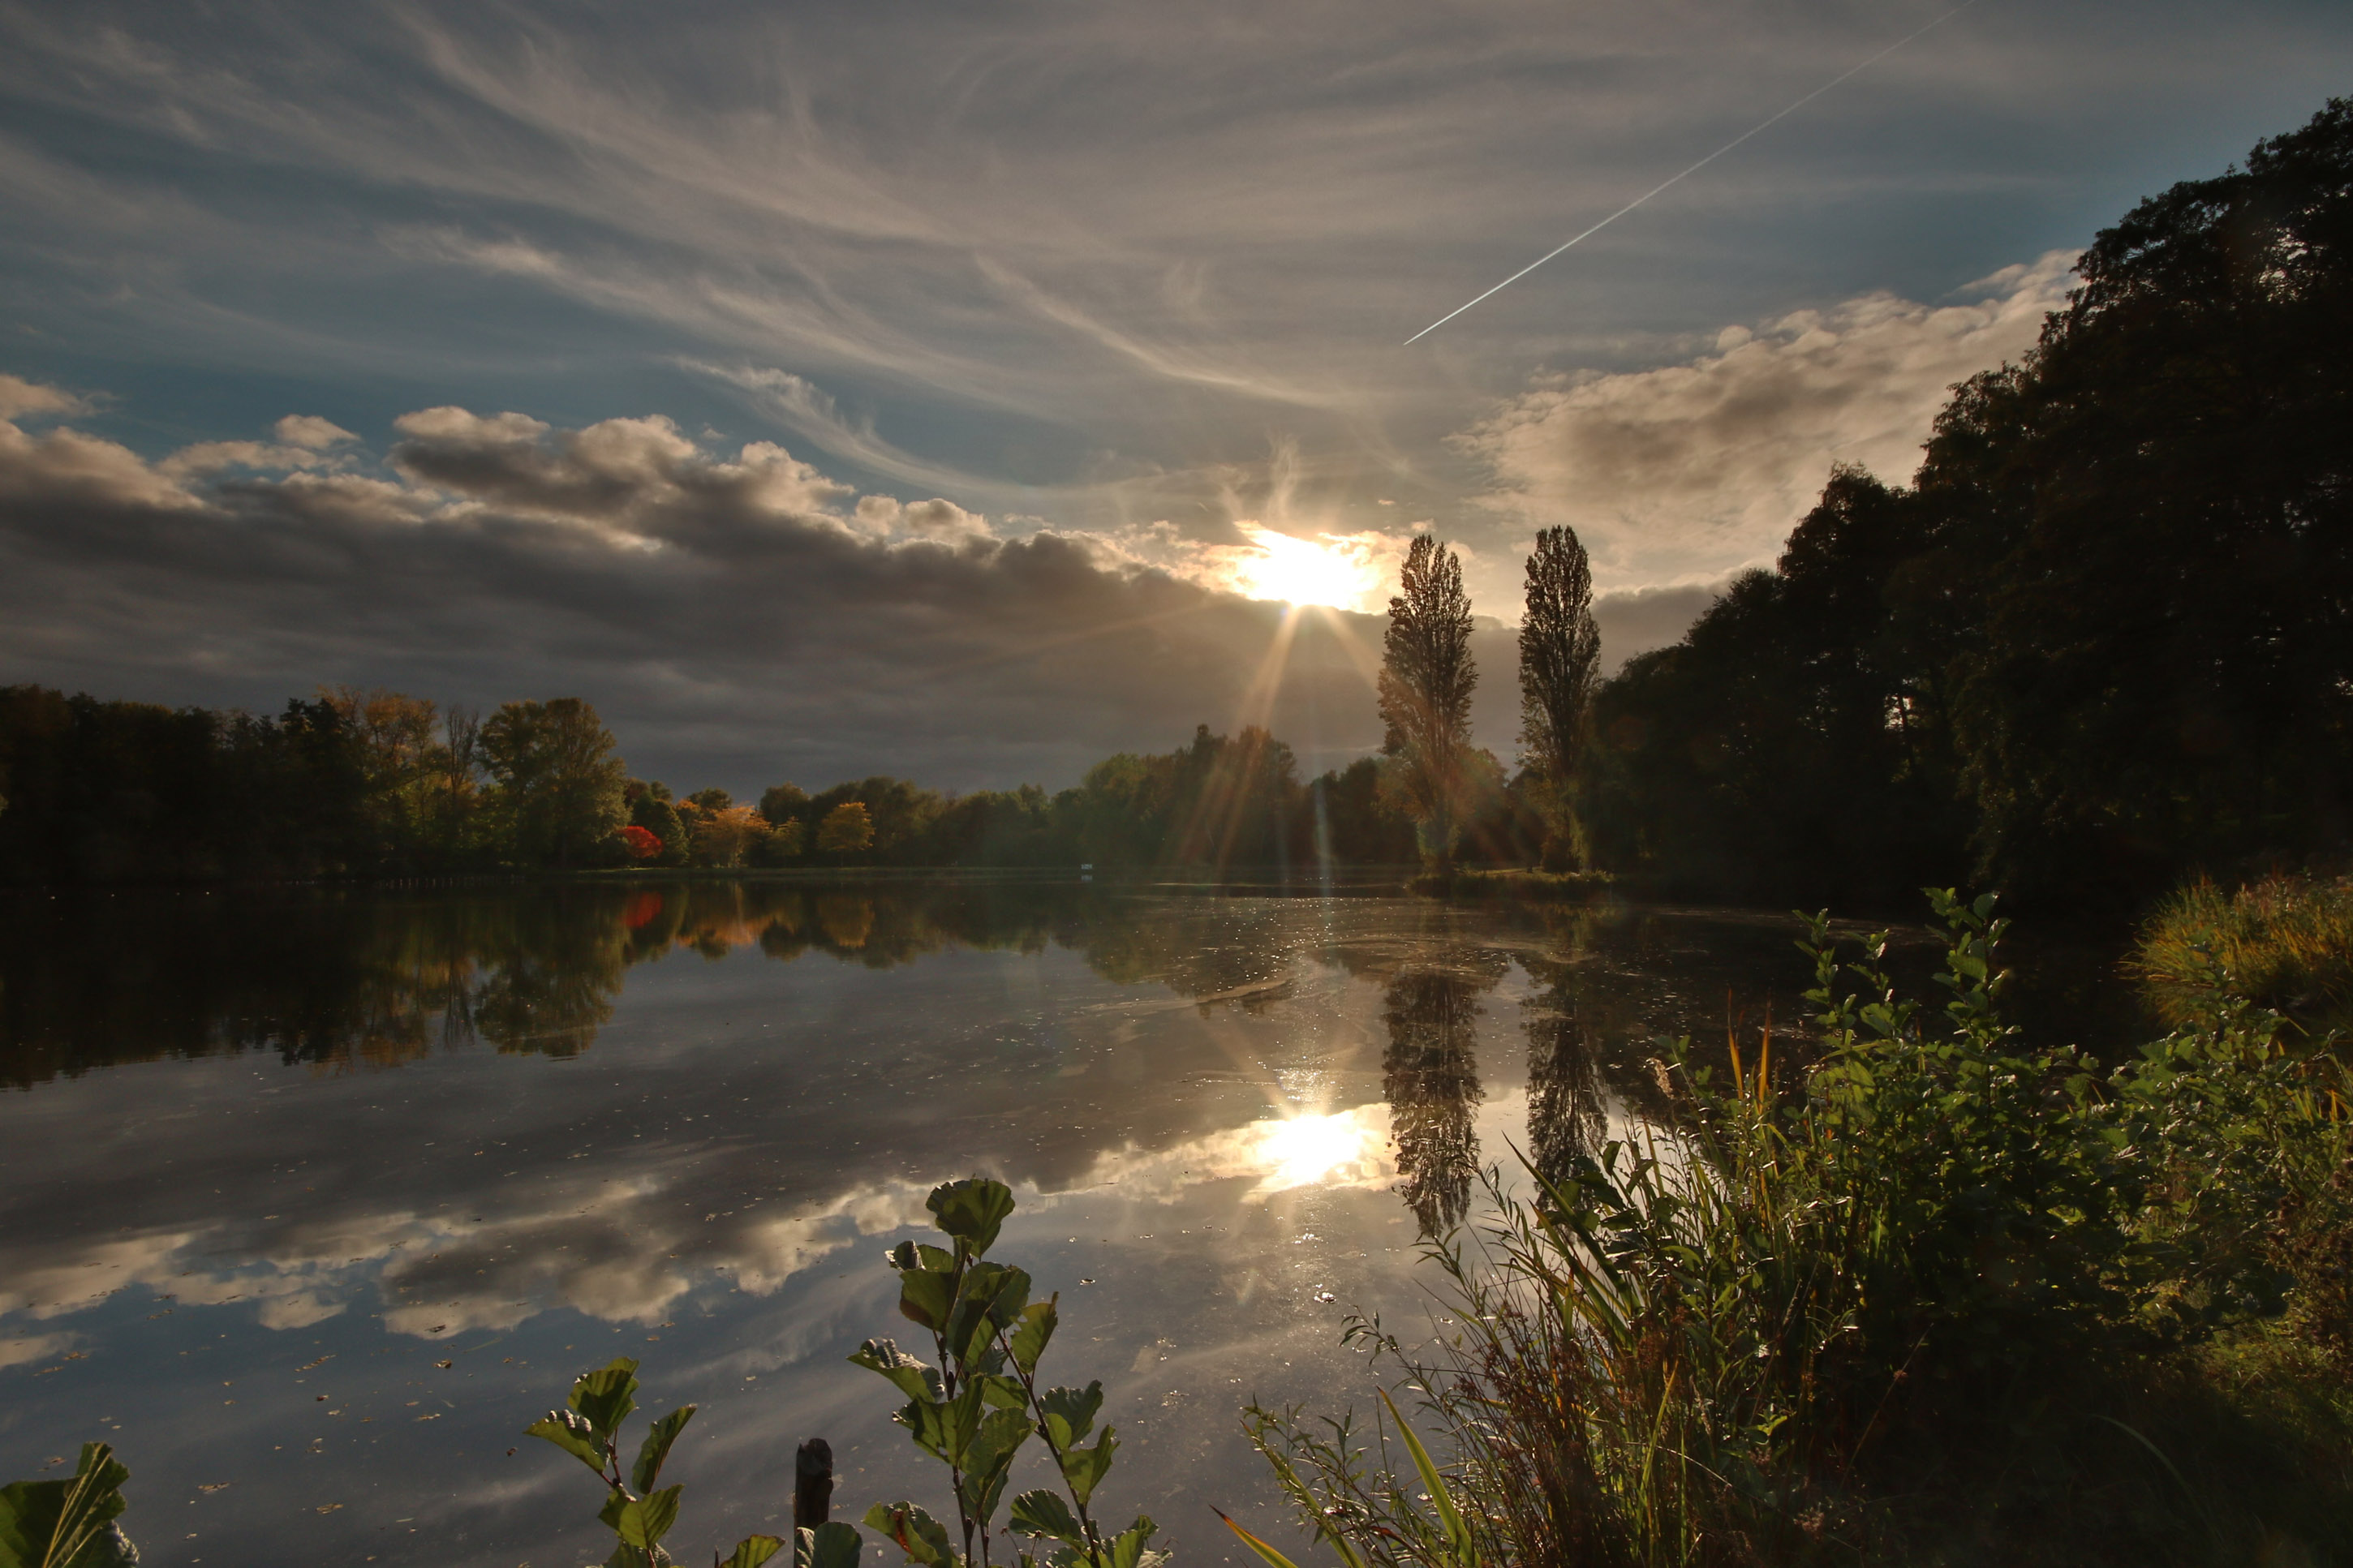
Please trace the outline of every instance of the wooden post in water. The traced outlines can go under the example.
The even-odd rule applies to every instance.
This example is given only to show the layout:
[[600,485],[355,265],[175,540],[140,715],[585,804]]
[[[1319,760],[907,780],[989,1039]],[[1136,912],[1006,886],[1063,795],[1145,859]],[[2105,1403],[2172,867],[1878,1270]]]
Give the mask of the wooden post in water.
[[813,1530],[828,1521],[830,1494],[833,1489],[832,1458],[828,1444],[823,1438],[813,1438],[800,1444],[797,1455],[794,1512],[795,1528]]

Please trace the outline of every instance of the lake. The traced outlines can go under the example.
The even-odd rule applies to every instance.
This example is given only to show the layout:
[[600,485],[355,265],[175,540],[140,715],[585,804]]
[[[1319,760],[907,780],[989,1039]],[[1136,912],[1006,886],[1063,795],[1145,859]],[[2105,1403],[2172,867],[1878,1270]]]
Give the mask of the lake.
[[[563,1399],[574,1373],[624,1353],[641,1362],[641,1406],[701,1405],[664,1478],[687,1484],[677,1556],[788,1525],[795,1445],[824,1436],[837,1455],[836,1518],[905,1496],[946,1513],[942,1479],[890,1422],[894,1391],[843,1360],[867,1336],[918,1337],[898,1315],[885,1247],[928,1231],[923,1199],[936,1182],[982,1171],[1011,1183],[1020,1204],[995,1253],[1062,1295],[1062,1327],[1044,1364],[1056,1382],[1102,1379],[1123,1446],[1099,1512],[1148,1511],[1187,1559],[1235,1557],[1211,1503],[1289,1540],[1288,1520],[1236,1426],[1244,1400],[1366,1405],[1371,1369],[1340,1337],[1352,1310],[1413,1341],[1440,1332],[1419,1245],[1472,1208],[1479,1167],[1590,1147],[1642,1100],[1652,1037],[1798,1017],[1806,974],[1792,921],[1716,912],[1012,883],[807,884],[702,881],[432,890],[227,889],[19,896],[0,922],[0,1479],[60,1474],[85,1438],[111,1441],[132,1471],[125,1526],[150,1563],[574,1564],[604,1559],[596,1481],[522,1427]],[[1033,1443],[1014,1488],[1043,1479]]]

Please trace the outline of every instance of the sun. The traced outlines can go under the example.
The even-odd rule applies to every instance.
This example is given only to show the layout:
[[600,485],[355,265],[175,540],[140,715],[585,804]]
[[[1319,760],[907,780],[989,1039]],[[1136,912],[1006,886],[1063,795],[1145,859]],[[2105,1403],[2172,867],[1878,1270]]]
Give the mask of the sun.
[[1380,569],[1362,542],[1326,535],[1306,540],[1245,521],[1236,525],[1250,543],[1229,557],[1234,589],[1248,597],[1280,600],[1294,605],[1355,609],[1380,581]]

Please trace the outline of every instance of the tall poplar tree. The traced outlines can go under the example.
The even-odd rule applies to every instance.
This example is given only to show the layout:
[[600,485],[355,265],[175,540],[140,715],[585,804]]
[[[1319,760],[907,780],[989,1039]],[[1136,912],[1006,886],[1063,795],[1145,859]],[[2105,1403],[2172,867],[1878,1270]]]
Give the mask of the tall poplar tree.
[[1472,616],[1458,558],[1433,537],[1424,535],[1414,539],[1401,572],[1400,594],[1391,599],[1377,694],[1394,784],[1420,828],[1423,843],[1439,874],[1451,873],[1453,847],[1461,829],[1471,759],[1471,699],[1477,677],[1470,648]]
[[1581,868],[1588,855],[1579,812],[1579,795],[1599,668],[1599,638],[1591,610],[1591,581],[1588,555],[1572,529],[1563,526],[1541,530],[1526,566],[1525,610],[1519,635],[1522,697],[1521,742],[1524,764],[1537,784],[1547,828],[1545,856],[1547,866],[1558,869],[1573,858]]

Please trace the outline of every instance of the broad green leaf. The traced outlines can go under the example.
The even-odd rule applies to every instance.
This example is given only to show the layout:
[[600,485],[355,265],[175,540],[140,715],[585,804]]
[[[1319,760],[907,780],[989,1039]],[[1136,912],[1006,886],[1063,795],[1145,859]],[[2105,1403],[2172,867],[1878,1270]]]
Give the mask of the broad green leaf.
[[1012,1530],[1028,1535],[1047,1537],[1082,1547],[1086,1542],[1082,1527],[1059,1492],[1039,1488],[1015,1496],[1008,1520]]
[[632,1472],[632,1488],[642,1494],[652,1489],[670,1450],[679,1434],[696,1412],[697,1406],[690,1405],[674,1410],[653,1424],[647,1435]]
[[581,1374],[574,1384],[568,1401],[569,1406],[586,1418],[600,1443],[615,1436],[622,1421],[635,1409],[634,1395],[638,1384],[634,1374],[638,1363],[634,1359],[617,1358],[602,1369]]
[[893,1415],[894,1422],[909,1430],[918,1446],[940,1459],[954,1463],[960,1446],[955,1431],[952,1407],[948,1404],[919,1399],[911,1402]]
[[1013,1194],[1004,1184],[987,1178],[975,1177],[941,1185],[930,1194],[926,1202],[940,1229],[958,1240],[971,1257],[982,1256],[995,1243],[1003,1222],[1015,1209]]
[[1015,1454],[1034,1430],[1025,1412],[1017,1408],[995,1408],[986,1413],[965,1453],[965,1468],[976,1473],[997,1473],[1009,1467]]
[[938,1371],[901,1350],[892,1341],[869,1339],[848,1360],[884,1376],[913,1398],[935,1403],[945,1398],[944,1384]]
[[1113,1456],[1118,1446],[1113,1427],[1105,1426],[1092,1447],[1073,1448],[1064,1453],[1060,1467],[1079,1507],[1085,1508],[1094,1489],[1112,1468]]
[[1027,1302],[1031,1280],[1025,1271],[1008,1266],[982,1261],[968,1269],[949,1316],[946,1338],[957,1360],[968,1364],[989,1350],[998,1331],[1013,1323]]
[[1033,1430],[1026,1412],[1013,1408],[997,1408],[987,1412],[962,1454],[962,1468],[966,1486],[966,1500],[972,1516],[985,1524],[992,1519],[1016,1453]]
[[959,1482],[956,1496],[964,1517],[987,1524],[993,1518],[1008,1480],[1009,1472],[1001,1470],[991,1476],[965,1475]]
[[989,1300],[987,1309],[991,1321],[997,1329],[1008,1328],[1018,1320],[1028,1305],[1033,1282],[1027,1271],[1018,1267],[1006,1267],[1003,1272],[1000,1285]]
[[682,1487],[674,1485],[638,1500],[628,1501],[612,1525],[624,1542],[650,1553],[676,1521]]
[[523,1430],[524,1434],[541,1437],[576,1458],[601,1477],[604,1473],[605,1449],[598,1441],[589,1420],[574,1410],[553,1411]]
[[794,1568],[856,1568],[861,1549],[861,1541],[855,1527],[844,1521],[833,1521],[811,1530],[797,1530],[795,1534]]
[[1392,1417],[1439,1513],[1456,1562],[1467,1565],[1472,1562],[1471,1534],[1436,1466],[1417,1435],[1405,1421],[1386,1390],[1379,1390],[1380,1397]]
[[1068,1449],[1087,1436],[1103,1399],[1100,1380],[1092,1382],[1082,1392],[1060,1386],[1048,1392],[1040,1400],[1050,1437],[1056,1448]]
[[1059,1292],[1046,1300],[1029,1304],[1022,1312],[1014,1326],[1008,1341],[1013,1361],[1025,1374],[1033,1373],[1057,1326]]
[[0,1489],[0,1566],[32,1568],[111,1568],[137,1562],[137,1553],[111,1521],[128,1507],[119,1489],[131,1472],[113,1458],[111,1445],[84,1444],[75,1476],[48,1481],[15,1483]]
[[1249,1548],[1272,1568],[1298,1568],[1293,1562],[1274,1547],[1241,1526],[1220,1510],[1212,1510]]
[[976,1376],[976,1382],[980,1388],[985,1403],[993,1407],[1018,1410],[1027,1408],[1027,1396],[1022,1385],[1018,1379],[984,1372]]
[[955,1280],[951,1275],[927,1271],[902,1272],[900,1308],[902,1316],[923,1327],[938,1332],[946,1330],[955,1300]]
[[766,1535],[752,1535],[740,1542],[732,1553],[719,1564],[717,1568],[758,1568],[782,1551],[785,1544],[781,1538]]
[[945,1529],[922,1508],[908,1501],[893,1505],[874,1503],[863,1520],[865,1526],[896,1543],[912,1562],[941,1568],[954,1568],[959,1563]]
[[1146,1516],[1139,1515],[1129,1529],[1121,1532],[1108,1542],[1109,1568],[1138,1568],[1146,1555],[1146,1547],[1157,1526]]

